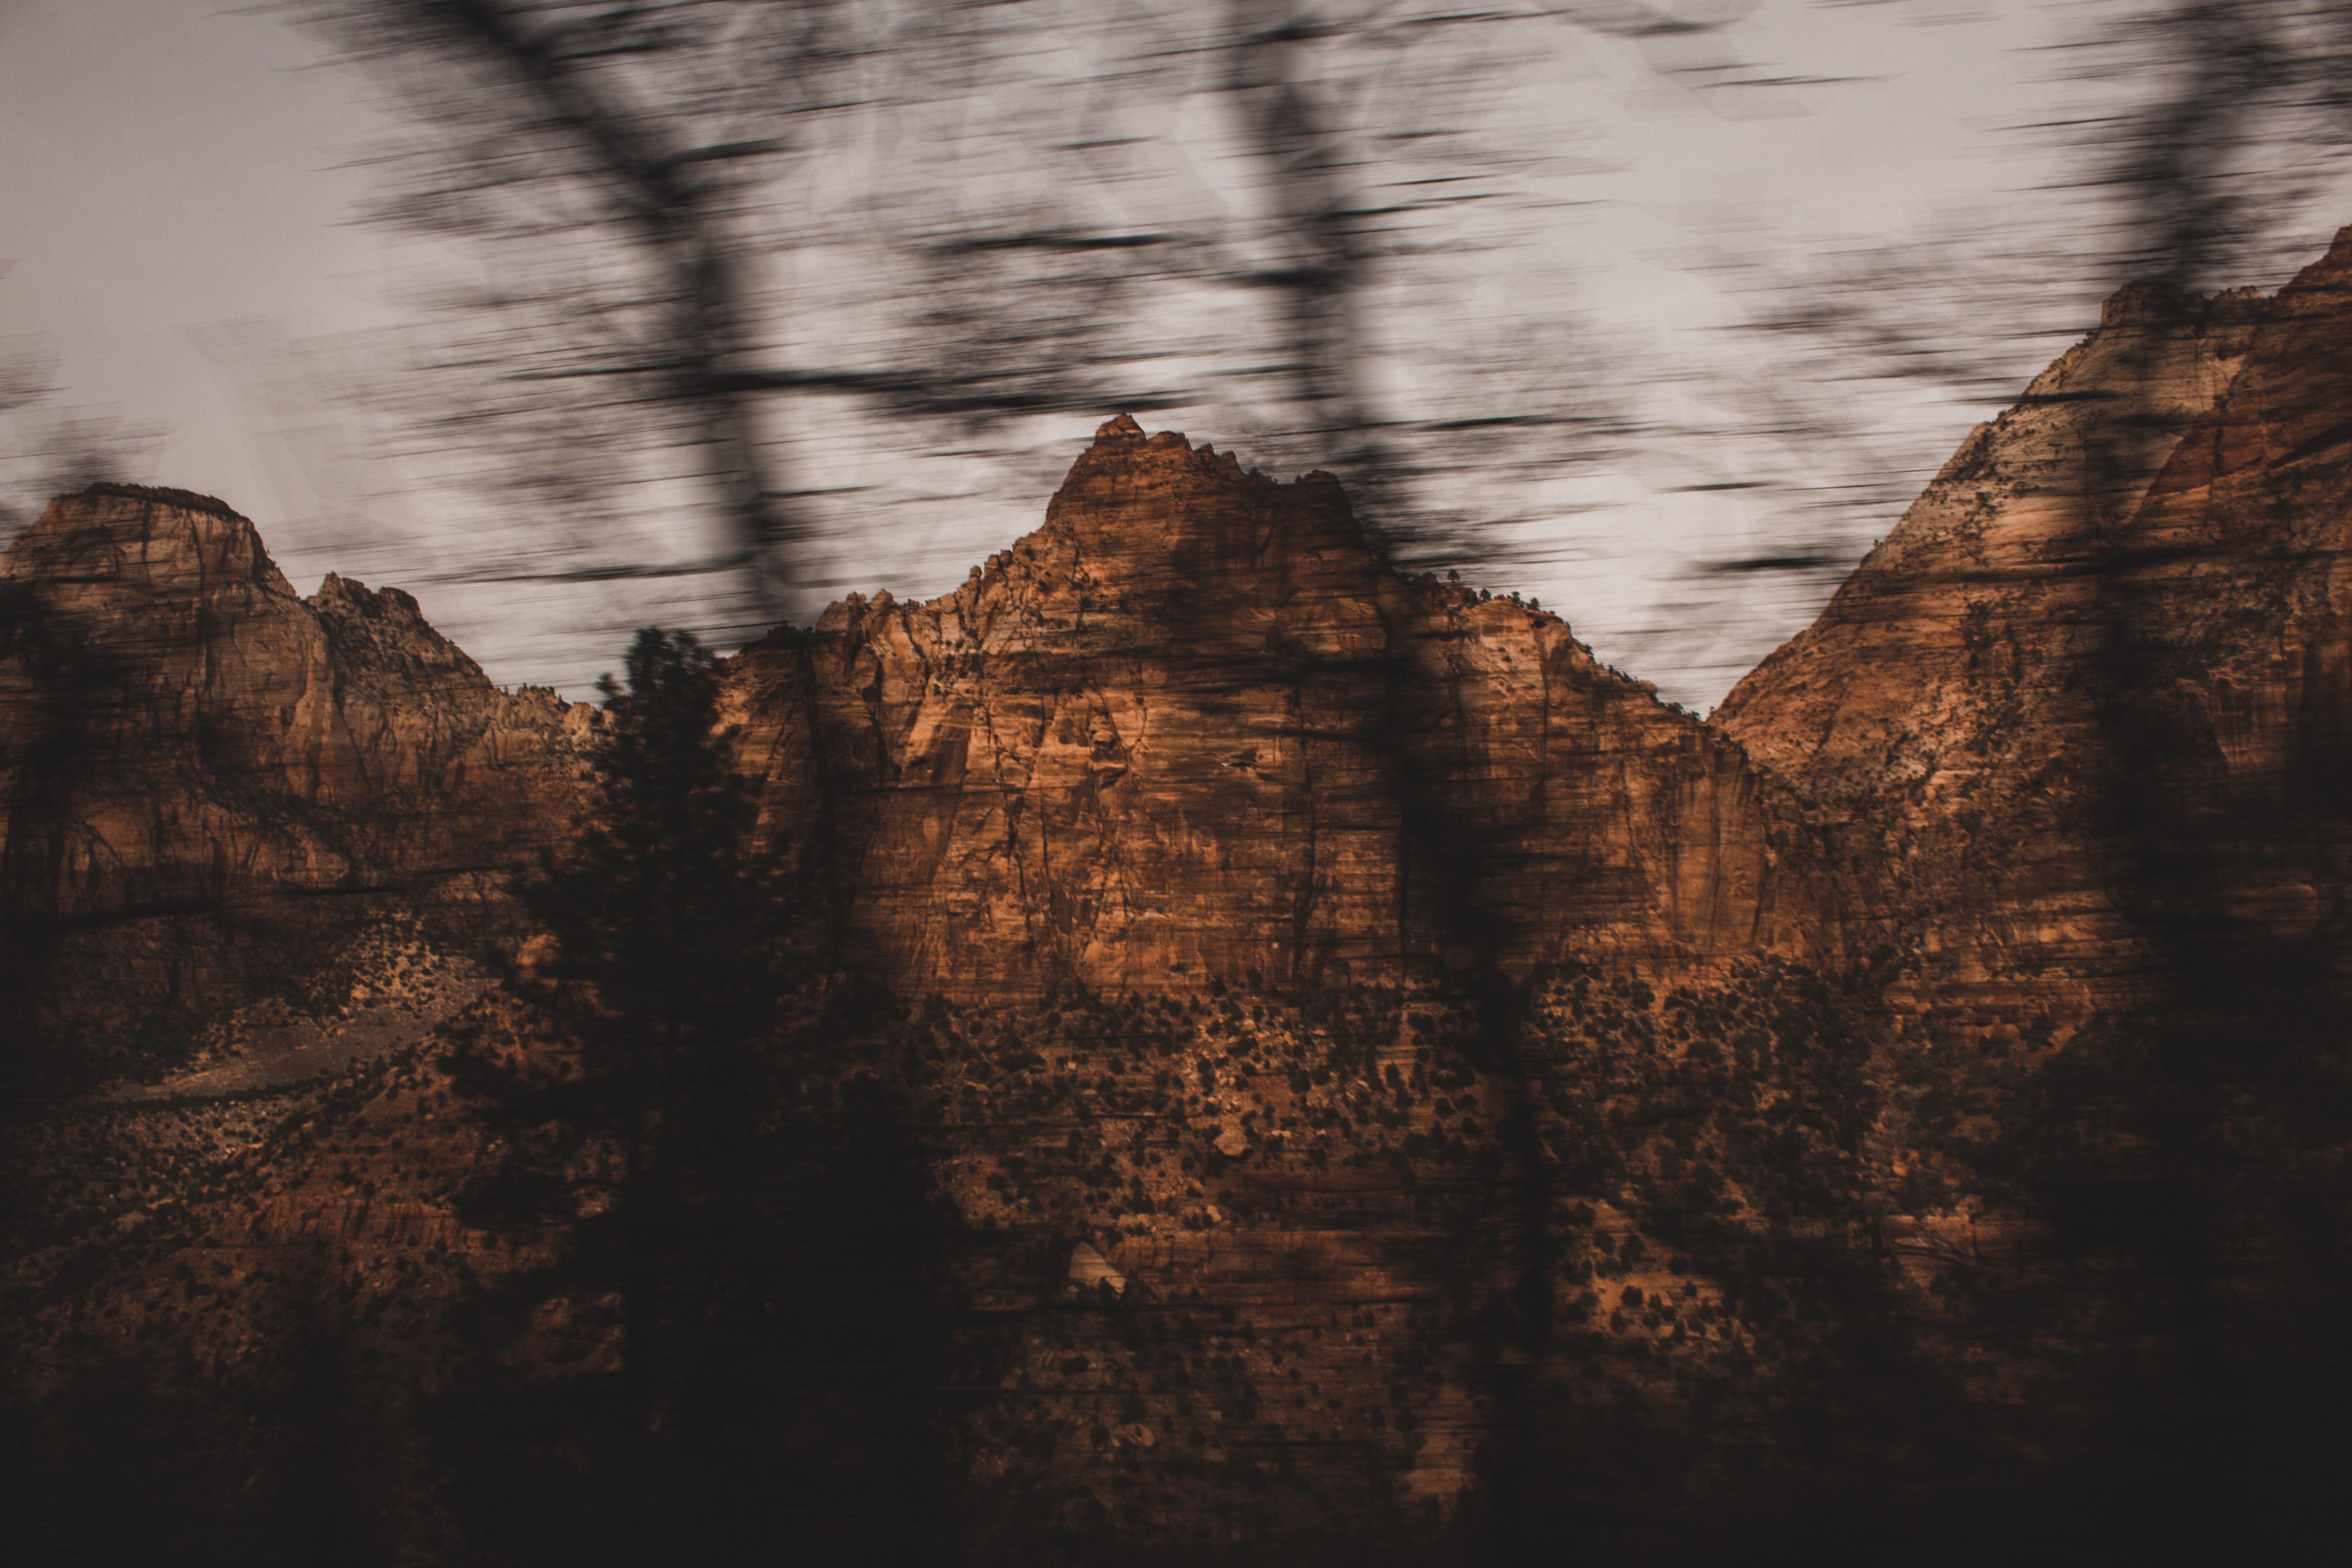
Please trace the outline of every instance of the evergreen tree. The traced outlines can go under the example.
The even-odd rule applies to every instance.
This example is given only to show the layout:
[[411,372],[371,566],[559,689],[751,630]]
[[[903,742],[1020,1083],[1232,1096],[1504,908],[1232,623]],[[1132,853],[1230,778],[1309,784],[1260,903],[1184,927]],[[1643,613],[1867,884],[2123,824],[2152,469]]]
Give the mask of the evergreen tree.
[[628,651],[626,693],[604,678],[607,721],[599,743],[595,820],[567,859],[551,865],[527,895],[543,934],[517,987],[554,1019],[570,1049],[561,1065],[464,1058],[464,1079],[509,1139],[509,1157],[475,1198],[483,1218],[565,1226],[568,1256],[542,1285],[615,1292],[622,1315],[620,1384],[627,1425],[646,1433],[661,1419],[667,1340],[680,1314],[704,1309],[756,1218],[763,1121],[762,1089],[797,917],[790,879],[774,865],[747,854],[757,803],[729,764],[713,662],[688,634],[645,628]]
[[[824,1003],[808,882],[753,847],[758,802],[731,767],[715,664],[688,634],[646,628],[629,649],[625,692],[607,679],[593,826],[527,893],[542,931],[513,983],[551,1037],[547,1049],[472,1048],[458,1059],[459,1080],[505,1142],[505,1157],[467,1196],[476,1222],[556,1237],[555,1256],[487,1302],[491,1324],[541,1323],[540,1348],[490,1368],[455,1405],[476,1529],[510,1538],[512,1556],[615,1562],[914,1561],[908,1502],[937,1479],[936,1388],[945,1380],[937,1258],[944,1234],[897,1096],[845,1047],[857,1025]],[[618,1346],[614,1371],[552,1373],[544,1309],[556,1302],[580,1346]]]

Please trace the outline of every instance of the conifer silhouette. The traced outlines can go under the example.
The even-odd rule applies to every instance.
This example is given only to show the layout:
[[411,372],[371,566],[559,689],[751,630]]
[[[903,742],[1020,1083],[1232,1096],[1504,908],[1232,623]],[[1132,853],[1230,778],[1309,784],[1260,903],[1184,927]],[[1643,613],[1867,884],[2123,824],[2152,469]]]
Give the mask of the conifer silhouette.
[[471,1196],[482,1219],[563,1226],[566,1254],[539,1288],[614,1291],[622,1314],[621,1383],[628,1426],[650,1433],[660,1421],[668,1333],[707,1305],[756,1220],[766,1105],[761,1081],[770,1065],[795,918],[789,876],[746,851],[756,808],[747,785],[730,771],[717,718],[715,664],[689,634],[645,628],[629,649],[625,692],[607,678],[595,819],[567,858],[551,861],[526,898],[544,933],[517,977],[517,990],[545,1010],[570,1048],[561,1065],[468,1053],[461,1078],[507,1138],[507,1159]]
[[550,1371],[547,1350],[505,1359],[456,1402],[482,1528],[529,1557],[553,1538],[593,1561],[743,1562],[788,1549],[796,1561],[919,1560],[921,1514],[895,1506],[936,1481],[936,1399],[947,1342],[935,1262],[946,1236],[895,1091],[859,1065],[856,1017],[824,1001],[814,892],[789,865],[753,848],[757,799],[730,764],[731,735],[719,722],[717,664],[689,634],[645,628],[628,652],[625,690],[607,679],[595,817],[568,855],[551,859],[525,895],[541,930],[513,980],[552,1040],[549,1049],[498,1049],[479,1040],[458,1059],[458,1079],[504,1141],[504,1157],[467,1195],[473,1221],[556,1237],[551,1260],[516,1278],[485,1306],[511,1344],[554,1303],[580,1338],[618,1346],[615,1371]]

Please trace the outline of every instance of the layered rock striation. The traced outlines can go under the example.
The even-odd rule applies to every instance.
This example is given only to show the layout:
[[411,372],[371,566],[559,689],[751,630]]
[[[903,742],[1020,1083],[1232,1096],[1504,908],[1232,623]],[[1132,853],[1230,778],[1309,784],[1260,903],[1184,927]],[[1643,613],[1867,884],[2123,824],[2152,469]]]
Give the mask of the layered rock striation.
[[919,605],[853,595],[808,633],[782,633],[744,651],[730,672],[747,765],[763,779],[772,829],[786,838],[823,827],[857,963],[956,996],[1030,995],[1062,979],[1106,991],[1201,988],[1215,976],[1281,988],[1415,980],[1565,961],[1681,966],[1765,951],[1824,961],[1839,951],[1815,865],[1778,793],[1706,727],[1600,666],[1556,616],[1390,569],[1364,542],[1338,483],[1321,473],[1283,486],[1171,433],[1148,437],[1122,416],[1076,464],[1039,531],[992,559],[956,592]]
[[8,998],[14,1040],[47,1039],[71,1074],[184,1058],[202,1022],[297,981],[390,908],[432,908],[475,922],[511,869],[567,833],[581,810],[579,743],[594,717],[543,690],[500,691],[463,652],[428,626],[411,596],[330,575],[313,597],[299,597],[269,558],[252,523],[218,501],[184,492],[104,484],[52,503],[0,560],[0,903],[14,963]]
[[[2186,926],[2236,923],[2299,944],[2334,917],[2325,886],[2343,887],[2337,830],[2309,784],[2342,724],[2325,697],[2342,623],[2326,596],[2341,570],[2343,513],[2325,493],[2345,391],[2332,370],[2345,328],[2340,299],[2347,250],[2338,245],[2272,300],[2248,289],[2201,300],[2136,284],[2108,301],[2100,327],[2033,381],[2017,406],[1976,430],[1812,625],[1742,679],[1713,721],[1804,802],[1837,870],[1853,946],[1906,970],[1897,998],[1983,1022],[2147,1012],[2179,988]],[[2237,827],[2193,856],[2182,835],[2190,817]],[[2212,879],[2225,861],[2255,881],[2228,889]],[[2183,855],[2211,862],[2193,891]]]

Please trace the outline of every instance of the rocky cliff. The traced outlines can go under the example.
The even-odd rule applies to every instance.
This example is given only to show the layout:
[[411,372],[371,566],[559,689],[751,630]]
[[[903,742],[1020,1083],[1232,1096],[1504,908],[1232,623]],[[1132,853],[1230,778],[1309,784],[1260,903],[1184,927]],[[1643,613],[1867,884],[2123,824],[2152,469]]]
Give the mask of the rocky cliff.
[[[1035,531],[928,604],[856,597],[729,660],[724,700],[766,834],[828,889],[844,965],[879,984],[824,991],[827,1071],[885,1079],[954,1238],[958,1485],[927,1492],[973,1561],[1511,1558],[1538,1545],[1630,1561],[1910,1560],[2154,1549],[2179,1523],[2300,1519],[2341,1456],[2344,1150],[2347,656],[2352,241],[2271,299],[2127,289],[2010,413],[1978,430],[1822,616],[1701,723],[1598,665],[1557,616],[1385,566],[1326,476],[1283,485],[1121,417],[1099,430]],[[196,1020],[353,940],[494,907],[497,880],[578,819],[584,710],[494,690],[399,597],[338,583],[297,599],[241,519],[197,498],[110,488],[58,503],[7,558],[8,910],[48,944],[47,1021]],[[10,1135],[65,1215],[7,1275],[11,1399],[37,1415],[4,1469],[67,1479],[119,1463],[119,1409],[208,1446],[140,1439],[185,1505],[171,1528],[305,1514],[323,1494],[388,1557],[436,1561],[468,1467],[433,1426],[468,1394],[610,1357],[611,1302],[557,1298],[518,1339],[469,1340],[459,1304],[531,1274],[559,1237],[485,1225],[458,1200],[512,1131],[464,1095],[460,1041],[564,1075],[568,1043],[516,994],[489,994],[456,1026],[270,1105],[89,1106]]]
[[[1103,427],[1034,533],[928,605],[856,598],[730,660],[725,688],[738,757],[761,784],[763,829],[837,894],[845,964],[926,1005],[868,1018],[848,1058],[891,1074],[919,1110],[936,1184],[976,1241],[958,1276],[983,1310],[1045,1322],[986,1346],[1012,1402],[967,1436],[972,1464],[1030,1499],[1004,1532],[1103,1526],[1097,1481],[1150,1454],[1119,1512],[1197,1544],[1390,1521],[1417,1541],[1451,1527],[1492,1452],[1512,1366],[1540,1364],[1563,1398],[1601,1346],[1679,1332],[1757,1400],[1724,1270],[1745,1215],[1785,1211],[1793,1188],[1753,1152],[1765,1129],[1837,1167],[1792,1201],[1842,1228],[1855,1189],[1856,1020],[1816,973],[1842,953],[1828,880],[1789,798],[1703,724],[1596,663],[1558,616],[1386,566],[1326,475],[1283,485],[1122,417]],[[326,967],[336,1037],[381,1041],[358,1003],[428,968],[404,949],[388,983],[329,962],[498,900],[501,879],[581,821],[576,773],[585,711],[495,690],[398,595],[341,583],[296,598],[243,518],[199,498],[109,488],[58,503],[12,550],[10,908],[48,947],[47,1026],[191,1026]],[[234,1384],[303,1309],[252,1249],[298,1248],[360,1291],[378,1351],[433,1386],[466,1364],[445,1324],[393,1301],[429,1243],[433,1268],[504,1278],[537,1246],[462,1223],[455,1199],[496,1145],[449,1089],[447,1033],[344,1079],[222,1167],[213,1141],[247,1118],[98,1106],[21,1147],[58,1228],[117,1228],[226,1279],[219,1318],[185,1331]],[[1664,1226],[1613,1184],[1661,1133],[1653,1098],[1678,1100],[1722,1073],[1716,1132],[1674,1155]],[[78,1175],[96,1126],[166,1163],[123,1200]],[[29,1343],[59,1345],[114,1306],[31,1290]],[[278,1082],[235,1064],[170,1079],[163,1107]],[[496,997],[466,1027],[547,1051],[527,1015]],[[27,1396],[72,1404],[72,1358],[36,1352]],[[1528,1283],[1580,1325],[1572,1353],[1519,1303]],[[1073,1298],[1068,1260],[1083,1245],[1123,1289]],[[1260,1491],[1274,1455],[1297,1483],[1278,1510]],[[1722,1215],[1723,1237],[1685,1234],[1693,1214]],[[1756,1039],[1712,1057],[1738,1019]]]
[[766,781],[770,823],[784,836],[823,819],[853,906],[849,951],[877,973],[964,998],[1034,994],[1057,979],[1104,991],[1201,989],[1214,977],[1277,988],[1402,982],[1563,961],[1680,967],[1763,952],[1832,960],[1841,942],[1808,841],[1791,831],[1787,803],[1706,727],[1599,665],[1556,616],[1388,568],[1364,542],[1339,484],[1321,474],[1283,486],[1171,433],[1150,437],[1124,417],[1104,426],[1051,504],[1045,527],[989,561],[957,592],[919,605],[856,596],[828,611],[813,634],[782,634],[743,652],[731,671],[749,765]]
[[[1120,419],[1076,465],[1041,529],[928,605],[852,596],[808,633],[782,631],[733,660],[730,698],[777,838],[821,842],[848,904],[853,962],[895,984],[911,976],[955,996],[1033,995],[1065,979],[1110,991],[1257,976],[1271,986],[1370,983],[1563,960],[1701,966],[1762,951],[1817,959],[1838,951],[1813,858],[1775,792],[1706,728],[1597,664],[1556,616],[1387,569],[1362,540],[1338,484],[1320,475],[1286,486]],[[387,898],[453,906],[494,897],[500,878],[579,819],[576,743],[591,716],[541,691],[499,692],[400,595],[331,578],[307,601],[283,582],[248,521],[203,499],[113,486],[58,502],[8,552],[6,903],[18,930],[42,939],[53,1030],[161,1041],[321,958]]]
[[0,912],[8,931],[11,1067],[75,1079],[184,1061],[209,1023],[290,986],[312,989],[343,945],[394,911],[431,910],[476,933],[508,870],[565,835],[579,811],[577,744],[593,716],[541,689],[505,693],[424,620],[413,597],[331,576],[307,600],[286,583],[250,521],[218,501],[184,492],[105,485],[53,502],[0,559]]
[[1988,1024],[2176,1005],[2189,980],[2343,969],[2346,815],[2334,778],[2344,757],[2345,535],[2342,360],[2352,244],[2342,237],[2272,300],[2245,290],[2200,300],[2137,284],[2109,300],[2100,328],[2035,379],[2018,406],[1975,432],[1814,624],[1738,683],[1714,721],[1807,803],[1839,869],[1857,941],[1907,968],[1898,996]]

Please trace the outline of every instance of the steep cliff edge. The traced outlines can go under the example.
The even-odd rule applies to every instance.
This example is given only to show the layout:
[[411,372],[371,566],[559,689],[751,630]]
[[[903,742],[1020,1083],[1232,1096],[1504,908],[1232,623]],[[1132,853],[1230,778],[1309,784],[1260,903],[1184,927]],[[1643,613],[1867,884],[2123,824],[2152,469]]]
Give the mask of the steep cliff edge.
[[835,873],[851,896],[849,951],[858,963],[961,997],[1034,994],[1059,978],[1107,991],[1202,988],[1213,976],[1278,986],[1386,983],[1560,961],[1682,965],[1773,951],[1817,961],[1838,951],[1811,858],[1785,801],[1704,726],[1597,665],[1557,616],[1390,570],[1363,542],[1339,484],[1320,473],[1281,486],[1173,433],[1148,437],[1122,416],[1076,464],[1040,530],[993,558],[956,592],[917,605],[853,595],[808,635],[782,634],[743,652],[731,670],[748,766],[764,777],[772,828],[788,837],[825,821]]
[[[2226,1475],[2214,1516],[2251,1531],[2266,1512],[2308,1524],[2321,1468],[2342,1463],[2347,1378],[2330,1323],[2345,1312],[2343,1216],[2352,1210],[2352,1059],[2343,1022],[2352,984],[2352,229],[2266,302],[2241,293],[2200,301],[2128,289],[2095,335],[2035,382],[2025,403],[1975,436],[1818,621],[1741,682],[1717,719],[1810,807],[1852,912],[1889,976],[1885,1060],[1896,1084],[1873,1137],[1912,1178],[1948,1182],[1969,1213],[2023,1219],[2049,1252],[2021,1273],[2048,1302],[2022,1309],[2077,1347],[2042,1362],[2050,1410],[2083,1418],[2081,1454],[2113,1442],[2113,1472],[2136,1483],[2149,1453],[2201,1488]],[[1958,1296],[1979,1324],[2022,1306],[1980,1271]],[[2143,1409],[2129,1391],[2153,1384],[2168,1393]]]
[[401,594],[330,576],[311,599],[299,597],[269,558],[252,523],[218,501],[184,492],[105,485],[53,502],[0,559],[0,903],[15,972],[6,989],[15,1070],[84,1080],[93,1070],[137,1070],[184,1058],[204,1022],[319,973],[340,946],[394,910],[428,910],[475,924],[509,869],[564,831],[579,811],[577,741],[593,716],[543,691],[501,692]]
[[2148,945],[2138,889],[2117,868],[2112,800],[2132,784],[2116,772],[2114,683],[2141,656],[2116,622],[2119,576],[2140,549],[2142,500],[2190,428],[2204,428],[2250,363],[2279,352],[2273,303],[2249,289],[2200,300],[2135,284],[2107,301],[2100,327],[2032,381],[2016,406],[1976,430],[1811,625],[1738,684],[1712,721],[1807,803],[1838,868],[1856,950],[1898,960],[1911,972],[1897,994],[1992,1019],[2051,1014],[2075,1021],[2104,1006],[2144,1004],[2168,959]]

